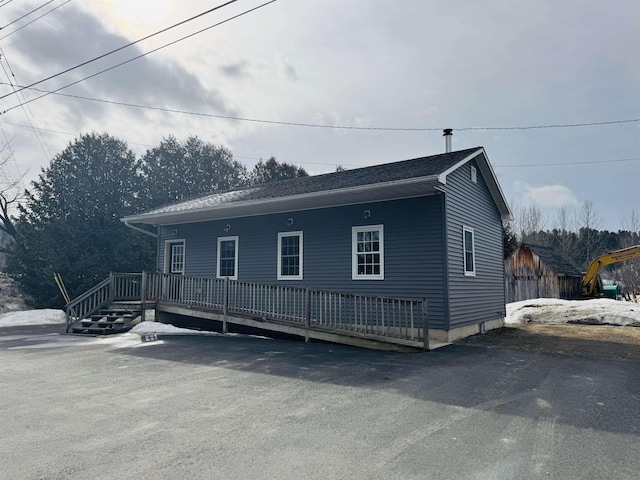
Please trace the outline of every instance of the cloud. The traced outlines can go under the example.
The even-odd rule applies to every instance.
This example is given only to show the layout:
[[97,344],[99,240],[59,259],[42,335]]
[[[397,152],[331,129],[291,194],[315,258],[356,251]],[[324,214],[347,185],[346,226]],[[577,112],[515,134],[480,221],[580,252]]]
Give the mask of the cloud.
[[522,197],[524,202],[528,204],[534,204],[544,208],[559,208],[563,206],[575,206],[579,205],[579,201],[571,189],[563,185],[556,184],[552,185],[535,186],[531,186],[521,181],[520,188],[523,193]]
[[235,79],[239,79],[249,77],[250,75],[248,71],[249,67],[249,63],[244,60],[221,66],[220,69],[227,76]]
[[[235,113],[221,93],[209,85],[205,86],[199,77],[188,70],[177,61],[166,57],[159,52],[136,60],[62,91],[82,96],[95,97],[118,101],[230,115]],[[97,18],[78,8],[71,8],[57,18],[56,23],[38,22],[31,28],[21,32],[20,41],[10,44],[16,58],[21,83],[26,84],[58,72],[130,42],[130,38],[109,31]],[[151,47],[135,45],[100,60],[36,86],[43,89],[55,89],[148,51]],[[67,99],[60,102],[60,108],[66,110],[70,121],[79,127],[83,124],[82,117],[99,118],[106,113],[109,106],[105,104],[83,101],[80,109],[77,101]],[[148,114],[143,110],[128,110],[126,114],[146,118]]]

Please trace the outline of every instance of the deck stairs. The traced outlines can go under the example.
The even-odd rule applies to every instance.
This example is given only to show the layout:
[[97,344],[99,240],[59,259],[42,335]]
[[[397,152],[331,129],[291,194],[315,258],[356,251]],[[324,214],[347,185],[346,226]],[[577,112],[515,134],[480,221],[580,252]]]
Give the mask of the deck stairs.
[[102,335],[121,333],[128,331],[136,324],[140,322],[142,311],[141,302],[115,302],[102,308],[76,323],[72,328],[70,333],[77,334]]
[[317,340],[378,348],[382,346],[429,350],[427,299],[386,297],[348,292],[335,292],[283,285],[275,285],[216,278],[142,272],[138,273],[112,273],[104,280],[66,305],[67,332],[77,334],[103,335],[123,332],[146,319],[147,309],[168,318],[172,315],[195,318],[222,329],[225,334],[229,325],[254,328],[263,331],[271,331],[301,337],[306,341]]

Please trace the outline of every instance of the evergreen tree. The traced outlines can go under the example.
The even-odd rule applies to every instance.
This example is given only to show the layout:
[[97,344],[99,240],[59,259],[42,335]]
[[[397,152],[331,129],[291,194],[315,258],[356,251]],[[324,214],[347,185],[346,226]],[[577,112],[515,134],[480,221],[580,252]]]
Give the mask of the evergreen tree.
[[153,267],[155,246],[151,238],[130,230],[120,221],[121,217],[134,213],[138,208],[142,179],[140,172],[140,164],[125,143],[106,134],[92,133],[79,137],[53,158],[48,168],[44,169],[26,193],[26,203],[21,206],[16,228],[16,242],[11,247],[6,270],[20,283],[26,294],[32,297],[38,307],[62,306],[64,302],[53,279],[53,272],[61,273],[71,297],[79,295],[106,277],[110,271],[139,271]]
[[250,183],[253,185],[257,185],[292,178],[308,176],[308,173],[301,167],[291,164],[278,162],[275,157],[271,157],[267,162],[259,161],[255,166],[250,175]]
[[204,142],[197,137],[191,137],[181,144],[173,135],[163,139],[159,146],[147,151],[142,159],[142,170],[144,177],[144,208],[151,208],[172,203],[211,192],[230,189],[245,185],[247,181],[247,174],[245,166],[234,160],[230,151],[223,147]]

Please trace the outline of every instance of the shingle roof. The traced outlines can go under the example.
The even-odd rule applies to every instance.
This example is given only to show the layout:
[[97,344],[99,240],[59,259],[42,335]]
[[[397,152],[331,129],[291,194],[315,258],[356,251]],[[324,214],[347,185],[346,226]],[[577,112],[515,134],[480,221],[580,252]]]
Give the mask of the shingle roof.
[[557,251],[549,247],[544,246],[527,244],[526,246],[537,255],[545,263],[555,271],[558,275],[577,276],[582,276],[581,272]]
[[[314,176],[301,177],[261,185],[214,193],[174,204],[161,207],[136,215],[124,218],[124,221],[147,223],[175,223],[204,220],[206,216],[203,212],[209,212],[209,217],[214,218],[212,212],[217,211],[216,215],[222,215],[226,212],[229,216],[249,214],[257,214],[268,213],[266,204],[279,203],[281,208],[285,201],[300,209],[321,206],[317,199],[311,203],[302,199],[332,196],[335,201],[343,200],[347,197],[354,203],[370,201],[372,197],[355,193],[363,188],[399,184],[394,187],[398,191],[400,182],[418,179],[429,179],[431,194],[440,174],[441,175],[475,154],[484,159],[484,164],[488,165],[482,146],[463,150],[391,163]],[[508,216],[509,212],[492,170],[488,167],[492,192],[503,214]],[[426,188],[423,184],[422,189],[423,195]]]

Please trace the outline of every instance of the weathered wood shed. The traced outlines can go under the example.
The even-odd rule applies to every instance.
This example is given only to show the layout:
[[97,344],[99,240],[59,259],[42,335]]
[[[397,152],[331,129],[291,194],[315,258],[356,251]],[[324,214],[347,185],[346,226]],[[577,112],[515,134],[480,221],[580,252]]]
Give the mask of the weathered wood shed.
[[582,275],[580,271],[556,251],[548,247],[528,245],[521,245],[505,262],[505,275],[507,299],[507,303],[535,298],[551,298],[574,299],[581,298],[581,289]]

